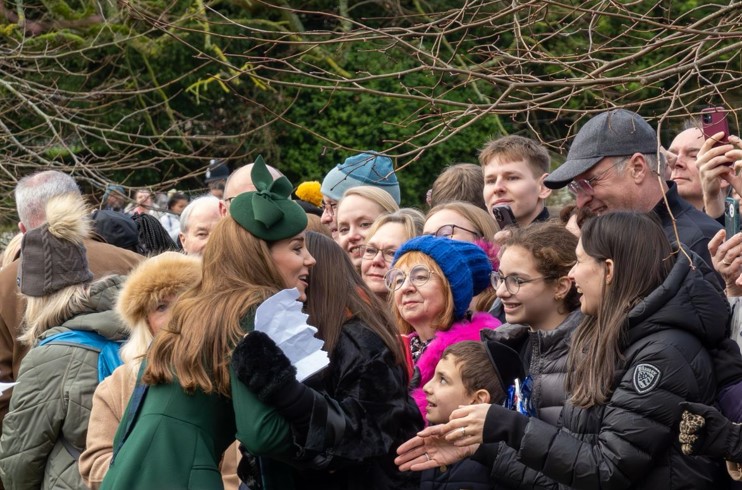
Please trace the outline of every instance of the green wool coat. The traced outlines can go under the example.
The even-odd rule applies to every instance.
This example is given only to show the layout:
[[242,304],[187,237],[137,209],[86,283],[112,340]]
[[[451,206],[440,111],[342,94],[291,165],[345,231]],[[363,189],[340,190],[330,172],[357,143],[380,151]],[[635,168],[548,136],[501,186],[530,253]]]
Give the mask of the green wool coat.
[[[237,437],[253,455],[286,455],[292,448],[289,424],[273,409],[262,403],[231,373],[231,399],[217,394],[206,394],[199,390],[190,396],[176,383],[150,386],[128,438],[114,458],[101,486],[101,490],[137,490],[223,489],[222,481],[218,466],[223,453]],[[114,448],[123,435],[126,416],[120,425],[115,438]],[[252,330],[252,321],[243,322],[247,331]]]

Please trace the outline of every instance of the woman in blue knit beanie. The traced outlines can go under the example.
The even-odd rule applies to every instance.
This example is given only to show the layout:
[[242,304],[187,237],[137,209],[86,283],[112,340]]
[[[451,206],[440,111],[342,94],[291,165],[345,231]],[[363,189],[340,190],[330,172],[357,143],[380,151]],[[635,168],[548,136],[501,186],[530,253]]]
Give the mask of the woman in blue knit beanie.
[[466,340],[479,340],[481,329],[498,327],[500,322],[487,313],[478,313],[472,316],[468,312],[470,302],[474,296],[484,290],[489,284],[492,265],[486,253],[478,246],[470,243],[426,235],[414,238],[404,243],[396,253],[392,267],[385,277],[386,286],[393,294],[393,310],[397,324],[410,351],[413,374],[410,386],[412,394],[425,419],[427,402],[421,388],[432,378],[436,365],[447,346]]

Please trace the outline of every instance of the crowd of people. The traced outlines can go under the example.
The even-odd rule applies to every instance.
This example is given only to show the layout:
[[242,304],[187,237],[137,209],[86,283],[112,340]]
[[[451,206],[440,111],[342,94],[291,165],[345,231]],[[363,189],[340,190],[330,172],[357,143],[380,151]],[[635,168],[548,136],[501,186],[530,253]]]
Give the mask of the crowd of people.
[[[742,234],[726,237],[723,199],[742,194],[742,141],[733,135],[706,135],[694,124],[685,125],[665,150],[651,125],[638,114],[618,108],[592,117],[578,132],[562,165],[552,171],[549,153],[536,141],[513,134],[484,143],[478,164],[460,163],[443,168],[430,189],[426,211],[403,206],[392,159],[372,151],[350,156],[318,182],[293,183],[261,158],[232,172],[215,160],[206,172],[210,193],[193,199],[172,191],[164,207],[148,189],[138,190],[127,210],[126,189],[112,184],[94,211],[71,176],[51,169],[22,177],[14,190],[21,234],[5,249],[0,274],[0,382],[11,383],[0,396],[0,479],[6,489],[277,489],[732,488],[742,474],[742,364],[739,305],[742,294]],[[284,341],[264,329],[260,305],[285,290],[292,290],[330,361],[309,377],[300,377]],[[551,191],[566,187],[575,201],[561,210],[546,207]]]

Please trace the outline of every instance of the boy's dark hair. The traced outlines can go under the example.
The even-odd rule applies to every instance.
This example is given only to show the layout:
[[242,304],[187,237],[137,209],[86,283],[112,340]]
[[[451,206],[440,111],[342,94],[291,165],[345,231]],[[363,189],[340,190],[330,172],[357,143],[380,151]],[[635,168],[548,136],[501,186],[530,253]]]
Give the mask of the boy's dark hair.
[[477,165],[469,163],[459,163],[448,167],[442,172],[441,172],[432,185],[430,203],[431,208],[441,204],[453,201],[464,201],[486,210],[486,206],[483,198],[484,178],[482,168]]
[[450,355],[454,357],[454,364],[459,365],[461,379],[468,393],[473,393],[481,389],[485,390],[490,394],[490,404],[501,404],[505,399],[506,395],[500,383],[498,374],[491,361],[484,343],[475,341],[462,341],[446,348],[442,355],[442,359]]
[[479,161],[483,168],[488,164],[493,157],[499,157],[502,162],[510,162],[523,160],[527,163],[533,174],[537,178],[550,171],[550,158],[548,153],[544,147],[535,141],[524,137],[514,135],[510,135],[487,142],[484,147],[480,150]]

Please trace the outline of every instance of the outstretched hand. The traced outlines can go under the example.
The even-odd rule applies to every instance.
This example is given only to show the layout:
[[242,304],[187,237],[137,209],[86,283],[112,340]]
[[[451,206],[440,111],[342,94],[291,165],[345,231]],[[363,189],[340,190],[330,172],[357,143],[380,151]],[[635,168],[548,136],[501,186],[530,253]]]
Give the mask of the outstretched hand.
[[420,432],[414,437],[401,445],[397,450],[399,456],[394,460],[400,471],[422,471],[456,463],[472,455],[479,448],[478,444],[460,447],[455,446],[444,438],[443,426],[431,426]]

